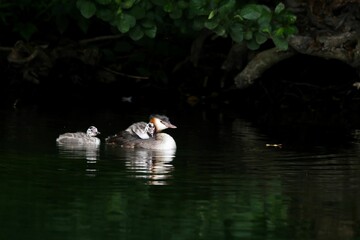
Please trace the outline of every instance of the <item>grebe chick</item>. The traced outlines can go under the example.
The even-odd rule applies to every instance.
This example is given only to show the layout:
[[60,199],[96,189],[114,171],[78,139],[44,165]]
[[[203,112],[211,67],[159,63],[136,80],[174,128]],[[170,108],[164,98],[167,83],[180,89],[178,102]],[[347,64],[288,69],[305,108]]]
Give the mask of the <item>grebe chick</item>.
[[154,136],[155,131],[155,127],[153,123],[149,122],[150,123],[142,122],[137,122],[139,123],[135,123],[129,126],[125,131],[129,133],[133,136],[137,136],[142,139],[147,139]]
[[56,140],[57,143],[62,144],[100,144],[100,139],[96,137],[100,133],[96,127],[92,126],[91,126],[87,129],[86,133],[82,132],[68,133],[61,134]]
[[[106,138],[106,143],[110,144],[119,145],[125,148],[133,148],[156,149],[172,149],[176,148],[176,144],[174,139],[169,135],[165,133],[159,133],[163,130],[170,128],[177,128],[175,125],[171,124],[169,118],[163,115],[154,114],[150,116],[149,123],[141,122],[133,124],[130,127],[116,135]],[[138,134],[134,129],[143,129],[142,134]]]

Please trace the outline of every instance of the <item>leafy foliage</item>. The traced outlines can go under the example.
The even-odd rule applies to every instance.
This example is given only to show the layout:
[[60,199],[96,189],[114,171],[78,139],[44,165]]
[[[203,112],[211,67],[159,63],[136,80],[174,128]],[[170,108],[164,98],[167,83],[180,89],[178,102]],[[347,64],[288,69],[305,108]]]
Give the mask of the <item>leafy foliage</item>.
[[283,3],[279,3],[273,11],[265,5],[253,4],[242,5],[235,0],[222,1],[198,0],[183,0],[179,1],[165,0],[153,0],[149,1],[129,0],[77,0],[77,6],[81,13],[86,19],[95,16],[107,22],[118,29],[121,33],[126,34],[134,40],[139,40],[146,36],[152,38],[156,37],[158,32],[165,34],[171,32],[180,32],[184,34],[190,34],[205,28],[211,30],[217,35],[223,37],[230,37],[236,42],[246,42],[248,48],[255,50],[269,39],[272,39],[275,45],[280,49],[284,50],[288,48],[287,41],[288,37],[297,31],[295,25],[296,17],[286,10]]
[[[285,9],[284,4],[280,3],[272,10],[264,5],[249,3],[245,1],[227,0],[182,0],[178,1],[168,0],[151,0],[147,1],[133,0],[79,0],[75,1],[55,0],[40,0],[35,3],[28,0],[20,0],[15,2],[8,0],[0,3],[0,20],[4,26],[11,26],[13,31],[18,32],[23,39],[28,40],[37,32],[44,21],[51,25],[55,23],[58,32],[64,33],[74,21],[82,31],[87,31],[92,21],[96,19],[100,19],[130,38],[136,41],[145,37],[154,38],[159,34],[192,34],[203,29],[209,29],[218,36],[225,37],[230,37],[236,42],[245,42],[250,49],[256,49],[270,38],[279,49],[287,49],[287,38],[298,31],[295,26],[296,17]],[[15,12],[20,14],[13,14]]]

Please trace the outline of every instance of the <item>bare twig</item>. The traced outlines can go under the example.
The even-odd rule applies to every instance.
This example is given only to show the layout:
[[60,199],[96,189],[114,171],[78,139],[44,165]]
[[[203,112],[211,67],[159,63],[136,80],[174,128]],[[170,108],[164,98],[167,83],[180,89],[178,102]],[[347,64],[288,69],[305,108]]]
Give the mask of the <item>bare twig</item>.
[[149,77],[139,76],[132,75],[126,74],[112,70],[108,68],[105,68],[103,69],[109,72],[117,75],[124,76],[129,78],[138,79],[144,80],[149,79]]
[[0,45],[0,51],[4,51],[9,52],[12,50],[12,47],[1,47]]
[[88,44],[94,42],[110,40],[118,39],[124,36],[121,34],[117,34],[119,35],[114,35],[100,36],[92,38],[81,40],[79,43],[82,45]]

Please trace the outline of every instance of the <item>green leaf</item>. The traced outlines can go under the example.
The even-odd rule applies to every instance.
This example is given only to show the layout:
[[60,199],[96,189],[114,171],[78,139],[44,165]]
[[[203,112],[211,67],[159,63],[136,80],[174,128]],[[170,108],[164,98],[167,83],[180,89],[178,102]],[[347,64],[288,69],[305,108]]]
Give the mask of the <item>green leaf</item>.
[[275,30],[273,35],[277,37],[283,37],[284,36],[285,28],[281,27]]
[[295,34],[299,31],[298,30],[295,26],[289,26],[284,29],[284,33],[288,36]]
[[255,35],[255,38],[256,42],[260,45],[266,42],[268,38],[263,34],[259,32],[257,32],[253,35]]
[[260,26],[263,25],[268,25],[270,24],[272,19],[272,15],[271,12],[263,11],[260,17],[259,17],[257,21]]
[[77,3],[77,7],[79,8],[82,15],[84,17],[88,19],[92,17],[95,13],[97,9],[94,3],[86,0],[78,0]]
[[249,30],[247,31],[245,31],[244,35],[244,39],[247,40],[251,40],[253,37],[253,32]]
[[118,7],[116,13],[117,15],[121,16],[123,12],[123,9],[120,7]]
[[286,39],[277,37],[273,37],[272,39],[276,47],[280,50],[287,50],[288,48],[288,41],[287,43]]
[[285,5],[281,2],[275,7],[275,14],[279,14],[285,9]]
[[129,35],[132,40],[137,41],[141,39],[144,35],[144,33],[141,28],[140,26],[137,26],[133,28],[129,31]]
[[156,25],[154,21],[150,19],[146,18],[147,19],[143,19],[141,22],[141,26],[145,28],[152,28]]
[[261,46],[254,40],[247,42],[247,47],[251,50],[256,50]]
[[296,22],[297,18],[296,16],[292,14],[288,14],[287,17],[287,22],[290,24],[294,24]]
[[208,18],[210,20],[215,16],[216,12],[217,11],[212,10],[209,15]]
[[148,36],[150,38],[155,38],[157,32],[157,28],[155,24],[152,28],[143,29],[144,32],[146,36]]
[[219,26],[212,30],[219,36],[224,36],[222,37],[226,36],[226,31],[224,27],[219,25],[217,25]]
[[189,4],[185,1],[182,0],[177,2],[178,7],[182,8],[180,9],[185,9],[189,7]]
[[258,19],[261,15],[261,7],[260,9],[259,5],[253,4],[247,4],[249,5],[245,5],[244,8],[241,9],[240,14],[242,18],[249,20],[254,20]]
[[136,5],[131,9],[129,10],[129,14],[133,16],[137,19],[141,19],[145,17],[146,15],[146,10],[142,7],[138,5]]
[[189,4],[189,8],[192,10],[196,10],[197,11],[202,10],[206,5],[206,0],[191,0]]
[[131,28],[135,26],[136,22],[136,20],[132,15],[126,14],[125,13],[121,15],[120,19],[121,20],[117,22],[117,26],[118,30],[122,33],[124,33],[128,32]]
[[102,5],[106,5],[110,4],[112,0],[96,0],[96,2]]
[[243,21],[244,20],[242,16],[238,14],[236,14],[233,16],[234,20],[239,21]]
[[236,24],[234,24],[230,29],[230,35],[233,40],[238,43],[241,43],[242,42],[244,38],[244,34],[242,26],[239,24],[234,25]]
[[180,19],[182,16],[182,10],[178,8],[176,8],[168,15],[173,19]]
[[136,0],[122,0],[122,1],[121,5],[123,9],[128,9],[132,8]]
[[106,22],[111,22],[114,18],[114,12],[109,9],[105,8],[103,9],[98,9],[96,13],[96,16],[102,20]]
[[206,21],[204,24],[205,27],[210,30],[214,30],[215,28],[219,26],[219,25],[218,21],[212,20],[214,21]]
[[209,9],[205,9],[207,0],[190,0],[189,6],[188,9],[188,17],[190,18],[194,18],[197,16],[206,16],[206,18],[209,14]]
[[164,6],[166,4],[166,0],[151,0],[151,2],[155,5],[160,6]]
[[272,28],[270,23],[268,22],[264,22],[260,24],[259,25],[259,30],[257,31],[264,33],[270,34],[272,30],[271,30]]
[[227,0],[226,3],[224,3],[220,8],[219,6],[218,12],[222,15],[223,15],[227,14],[231,12],[235,9],[236,1],[234,0]]
[[171,13],[173,11],[174,7],[172,3],[170,2],[166,3],[163,7],[163,10],[168,13]]

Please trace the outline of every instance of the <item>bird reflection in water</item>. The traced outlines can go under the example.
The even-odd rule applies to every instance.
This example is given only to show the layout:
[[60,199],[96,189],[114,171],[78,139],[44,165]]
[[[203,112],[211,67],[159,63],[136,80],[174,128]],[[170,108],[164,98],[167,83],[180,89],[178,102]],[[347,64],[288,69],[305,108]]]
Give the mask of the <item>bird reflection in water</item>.
[[106,150],[113,151],[120,158],[125,160],[125,165],[128,173],[133,177],[138,178],[142,178],[147,180],[147,184],[152,185],[168,185],[171,178],[174,167],[172,163],[176,153],[176,149],[159,150],[139,149],[135,149],[113,148],[111,147]]
[[99,157],[99,145],[97,144],[89,144],[83,145],[85,144],[63,143],[59,144],[58,142],[57,146],[59,150],[59,153],[60,157],[71,159],[86,159],[87,166],[86,168],[86,172],[88,176],[96,176],[97,169],[96,166],[97,161]]
[[175,149],[167,150],[154,150],[138,149],[133,151],[126,151],[127,158],[126,165],[127,169],[134,174],[134,176],[142,178],[148,178],[148,185],[167,185],[168,183],[167,179],[171,178],[171,174],[174,168],[171,162],[175,156]]

